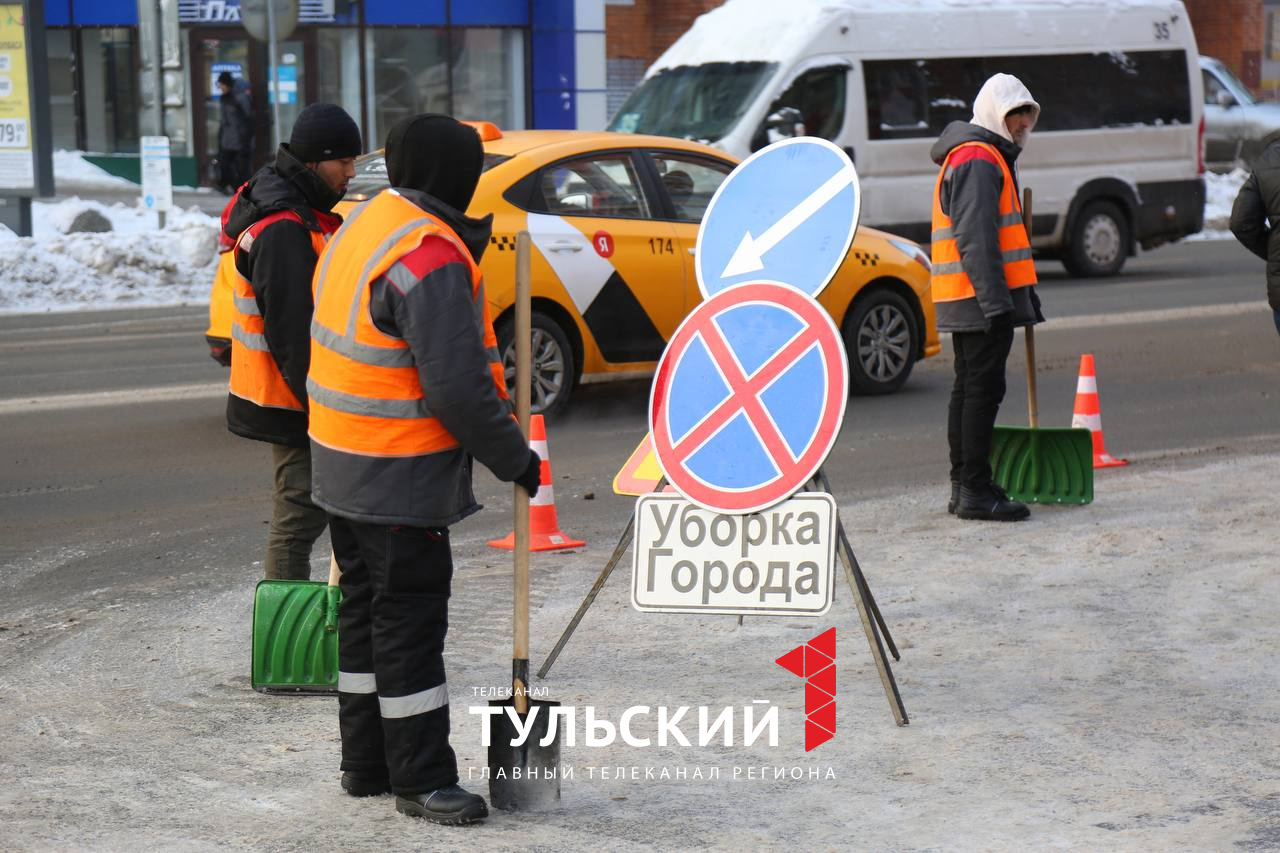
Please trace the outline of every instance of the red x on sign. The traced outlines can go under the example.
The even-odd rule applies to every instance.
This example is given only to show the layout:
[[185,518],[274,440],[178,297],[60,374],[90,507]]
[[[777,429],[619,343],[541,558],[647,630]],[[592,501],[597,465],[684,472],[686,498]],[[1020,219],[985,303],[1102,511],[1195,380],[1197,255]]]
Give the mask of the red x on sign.
[[782,284],[755,282],[724,289],[694,310],[673,336],[657,370],[651,398],[650,423],[656,455],[669,481],[690,500],[716,512],[743,513],[758,511],[790,496],[813,475],[833,445],[842,421],[848,390],[847,362],[842,343],[829,314],[811,297]]

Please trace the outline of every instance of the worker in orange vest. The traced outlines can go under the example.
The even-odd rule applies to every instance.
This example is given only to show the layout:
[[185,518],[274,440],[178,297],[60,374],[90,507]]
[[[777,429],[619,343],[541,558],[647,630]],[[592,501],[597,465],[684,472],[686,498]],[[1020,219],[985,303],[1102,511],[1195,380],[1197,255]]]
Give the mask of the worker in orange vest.
[[1042,322],[1027,224],[1023,221],[1015,162],[1039,116],[1040,109],[1025,86],[1013,75],[997,74],[986,80],[975,99],[973,119],[949,123],[930,153],[940,168],[934,189],[932,220],[932,291],[939,331],[952,333],[955,378],[950,399],[948,423],[951,490],[948,511],[964,519],[1014,521],[1029,518],[1028,506],[1013,500],[993,482],[989,458],[997,411],[1006,391],[1005,373],[1015,328]]
[[390,130],[385,147],[389,188],[355,209],[326,249],[317,268],[309,391],[314,500],[328,512],[333,550],[341,570],[342,601],[339,616],[339,717],[342,745],[342,788],[355,797],[395,792],[397,811],[446,824],[470,823],[488,815],[485,799],[459,787],[456,756],[449,744],[449,704],[443,657],[453,567],[447,527],[479,510],[471,486],[472,458],[536,495],[542,465],[513,418],[478,262],[489,241],[491,216],[478,221],[465,215],[483,168],[483,147],[475,130],[443,115],[418,115],[402,120]]
[[274,501],[264,566],[267,579],[309,579],[311,549],[327,524],[326,514],[310,499],[311,467],[307,436],[306,383],[309,362],[313,272],[320,252],[343,220],[330,210],[341,199],[354,173],[354,161],[362,146],[360,131],[348,114],[336,104],[307,105],[295,121],[289,142],[280,146],[273,163],[260,170],[237,193],[223,231],[235,244],[231,371],[227,415],[228,429],[238,435],[272,445]]

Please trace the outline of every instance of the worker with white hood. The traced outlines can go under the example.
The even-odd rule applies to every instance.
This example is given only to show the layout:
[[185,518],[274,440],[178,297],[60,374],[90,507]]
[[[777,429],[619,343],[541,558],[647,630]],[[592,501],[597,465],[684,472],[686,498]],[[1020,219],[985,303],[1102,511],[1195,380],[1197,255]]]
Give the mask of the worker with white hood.
[[1040,107],[1018,78],[999,72],[985,82],[974,101],[974,118],[949,124],[931,150],[932,159],[941,166],[934,192],[932,222],[932,291],[939,331],[951,332],[955,356],[955,378],[949,405],[948,431],[951,491],[948,510],[963,519],[1014,521],[1030,517],[1027,505],[1012,500],[994,483],[988,459],[996,417],[1006,389],[1005,373],[1015,328],[1044,321],[1034,289],[1036,277],[1027,228],[1022,219],[1016,162],[1039,116]]

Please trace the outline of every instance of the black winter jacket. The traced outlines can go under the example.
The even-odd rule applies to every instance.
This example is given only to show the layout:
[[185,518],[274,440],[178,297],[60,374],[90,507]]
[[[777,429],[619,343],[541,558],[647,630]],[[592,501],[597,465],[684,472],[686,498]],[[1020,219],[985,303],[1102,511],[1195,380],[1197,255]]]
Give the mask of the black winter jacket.
[[253,127],[250,95],[247,84],[241,80],[237,80],[233,85],[231,93],[220,95],[220,108],[218,144],[220,149],[235,151],[248,151],[252,148]]
[[[310,326],[313,312],[312,279],[317,259],[309,231],[335,231],[341,217],[328,212],[342,197],[288,151],[288,145],[281,145],[274,164],[264,167],[244,186],[223,230],[234,242],[247,227],[274,212],[292,209],[304,224],[286,220],[271,224],[263,230],[246,254],[237,254],[237,271],[251,282],[263,321],[266,341],[286,383],[305,408],[307,404],[306,380],[310,356]],[[227,407],[228,429],[243,437],[296,447],[308,447],[306,413],[264,407],[230,394]]]
[[1242,187],[1234,202],[1230,220],[1230,229],[1242,245],[1267,262],[1266,279],[1268,301],[1273,311],[1280,311],[1280,230],[1276,226],[1280,221],[1280,138],[1273,138],[1256,161],[1253,172]]
[[[954,167],[944,179],[940,191],[940,201],[943,211],[953,219],[952,227],[964,269],[974,286],[976,297],[936,304],[937,328],[944,332],[987,331],[991,326],[991,318],[1010,313],[1012,325],[1031,325],[1044,320],[1033,285],[1009,290],[1005,279],[998,234],[999,200],[1003,178],[999,167],[988,160],[976,158]],[[1019,193],[1014,165],[1021,150],[1016,144],[980,126],[965,121],[952,121],[931,149],[931,158],[940,166],[954,148],[965,142],[978,141],[994,146],[1002,155],[1015,179],[1014,193]]]

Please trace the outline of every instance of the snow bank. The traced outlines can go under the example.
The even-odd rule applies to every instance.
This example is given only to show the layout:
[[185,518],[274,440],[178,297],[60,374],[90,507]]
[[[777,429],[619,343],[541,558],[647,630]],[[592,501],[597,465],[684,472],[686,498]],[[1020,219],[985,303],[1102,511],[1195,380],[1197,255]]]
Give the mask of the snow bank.
[[120,177],[111,174],[84,159],[82,151],[55,150],[53,154],[53,165],[55,184],[58,189],[71,188],[81,191],[88,189],[138,189],[139,185]]
[[[72,198],[57,203],[33,203],[33,238],[20,238],[0,225],[0,313],[20,313],[131,306],[171,305],[207,301],[216,265],[218,219],[196,209],[169,212],[165,230],[157,229],[157,215],[141,208]],[[65,233],[76,215],[87,209],[94,209],[111,220],[114,230],[107,233]]]
[[1223,174],[1205,172],[1206,196],[1204,230],[1186,239],[1193,240],[1234,239],[1228,227],[1229,218],[1234,200],[1241,186],[1248,177],[1247,171],[1238,167],[1229,173]]

